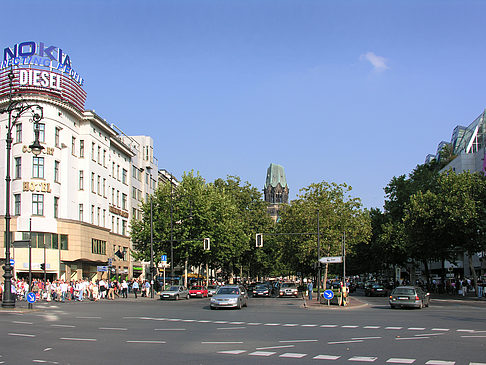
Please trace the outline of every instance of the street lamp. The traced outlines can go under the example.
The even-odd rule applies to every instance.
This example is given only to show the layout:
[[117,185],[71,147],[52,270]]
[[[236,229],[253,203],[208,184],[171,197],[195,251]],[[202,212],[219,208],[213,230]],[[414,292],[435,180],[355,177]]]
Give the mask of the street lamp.
[[9,99],[8,106],[4,109],[0,109],[0,114],[8,113],[8,123],[6,143],[6,157],[7,161],[6,166],[6,205],[5,222],[6,226],[5,231],[5,263],[3,267],[4,271],[4,289],[2,301],[2,307],[15,307],[15,298],[11,291],[12,267],[10,263],[10,245],[11,241],[10,228],[10,184],[11,180],[10,175],[10,156],[12,141],[12,130],[22,116],[27,113],[30,113],[30,119],[34,124],[35,141],[29,147],[34,155],[39,155],[44,148],[39,141],[39,122],[43,117],[43,109],[40,105],[34,104],[29,104],[21,99],[13,100],[13,84],[14,74],[12,68],[8,74],[9,82]]

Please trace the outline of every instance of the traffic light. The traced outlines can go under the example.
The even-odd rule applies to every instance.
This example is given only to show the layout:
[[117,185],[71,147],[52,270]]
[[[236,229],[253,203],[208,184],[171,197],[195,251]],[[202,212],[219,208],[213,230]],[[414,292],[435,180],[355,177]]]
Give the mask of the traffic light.
[[203,244],[204,248],[204,250],[210,250],[210,238],[204,238]]
[[263,247],[263,234],[259,233],[257,233],[256,236],[256,247]]
[[45,270],[45,263],[41,263],[40,266],[41,270]]

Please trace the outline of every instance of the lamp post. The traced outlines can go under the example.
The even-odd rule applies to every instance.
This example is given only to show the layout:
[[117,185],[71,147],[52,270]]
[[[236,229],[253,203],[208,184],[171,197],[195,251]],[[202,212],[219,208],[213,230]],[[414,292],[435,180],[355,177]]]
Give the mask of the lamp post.
[[153,240],[153,200],[151,196],[150,201],[150,238],[151,236],[150,243],[150,286],[151,298],[154,298],[154,292],[153,288],[154,284],[154,261]]
[[320,259],[320,236],[319,213],[319,209],[317,209],[317,254],[318,258],[317,262],[318,268],[318,293],[317,297],[320,302],[321,279],[321,262],[319,261]]
[[8,74],[9,82],[9,101],[6,108],[0,110],[0,114],[8,113],[8,120],[6,144],[6,191],[5,236],[5,252],[4,279],[4,291],[2,301],[2,307],[15,307],[15,298],[11,291],[12,267],[10,263],[10,247],[11,243],[10,220],[10,184],[11,180],[10,175],[10,158],[12,142],[12,130],[22,116],[28,112],[30,115],[30,119],[34,124],[35,139],[33,144],[29,146],[33,154],[37,156],[41,153],[44,148],[39,141],[39,122],[43,117],[43,108],[36,104],[29,104],[21,99],[13,100],[13,84],[14,74],[12,68]]

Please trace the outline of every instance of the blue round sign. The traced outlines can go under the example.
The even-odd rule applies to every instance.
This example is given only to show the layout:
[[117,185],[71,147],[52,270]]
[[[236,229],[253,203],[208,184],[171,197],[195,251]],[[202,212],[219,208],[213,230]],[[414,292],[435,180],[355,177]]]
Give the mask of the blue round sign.
[[330,300],[334,297],[334,295],[333,291],[328,289],[324,291],[323,295],[325,299]]
[[36,294],[32,292],[29,292],[27,295],[27,299],[28,303],[34,303],[36,300]]

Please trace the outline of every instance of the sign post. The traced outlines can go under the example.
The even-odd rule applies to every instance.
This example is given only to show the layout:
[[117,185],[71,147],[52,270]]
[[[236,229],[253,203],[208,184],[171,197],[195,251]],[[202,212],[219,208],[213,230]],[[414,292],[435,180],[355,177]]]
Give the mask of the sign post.
[[327,298],[327,304],[329,307],[330,303],[330,300],[332,300],[334,296],[334,292],[331,290],[328,289],[324,291],[323,295],[326,300]]

